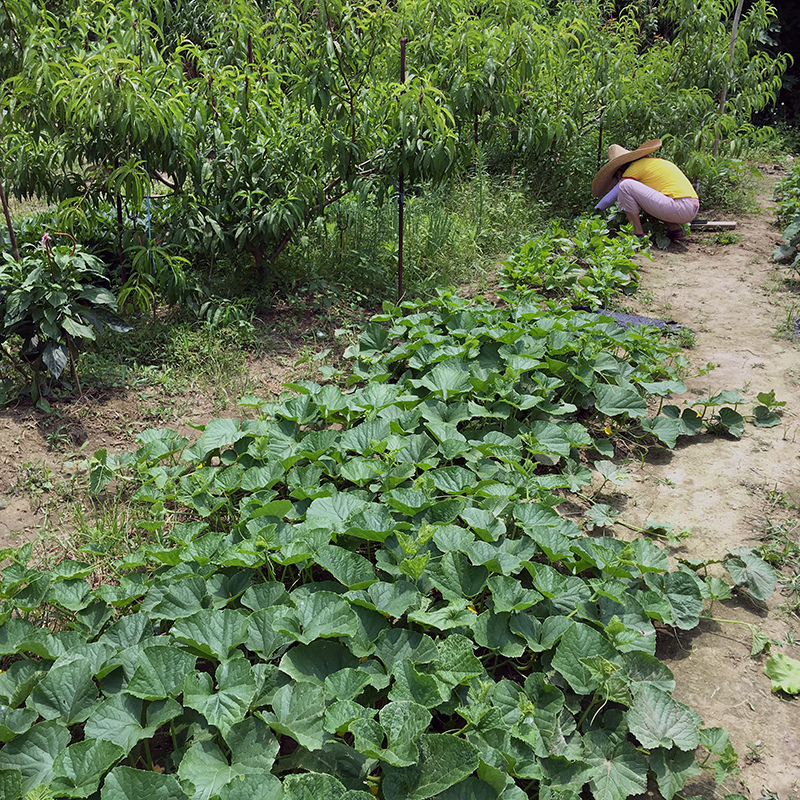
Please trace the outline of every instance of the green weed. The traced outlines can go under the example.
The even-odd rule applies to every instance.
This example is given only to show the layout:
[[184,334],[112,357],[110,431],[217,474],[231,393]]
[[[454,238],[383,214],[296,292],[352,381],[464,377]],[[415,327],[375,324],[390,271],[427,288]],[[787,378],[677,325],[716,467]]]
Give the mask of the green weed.
[[[406,293],[411,296],[430,293],[436,288],[457,283],[472,275],[477,266],[490,265],[499,253],[512,251],[544,226],[543,211],[518,180],[493,177],[481,169],[469,180],[456,180],[437,187],[425,185],[413,194],[407,195],[405,208],[404,279]],[[276,286],[285,285],[293,293],[311,294],[311,300],[305,304],[314,314],[348,304],[362,305],[370,296],[395,297],[397,289],[397,259],[398,225],[396,200],[388,200],[382,205],[365,202],[354,196],[348,196],[332,206],[309,226],[304,235],[289,247],[274,266],[273,277]]]
[[715,243],[723,245],[735,245],[740,243],[743,237],[737,233],[729,231],[721,231],[714,234],[713,240]]
[[683,327],[678,334],[677,339],[679,346],[685,349],[690,349],[695,347],[697,341],[695,332],[689,328]]
[[105,501],[92,500],[88,505],[75,504],[71,519],[73,531],[69,538],[69,550],[81,552],[104,564],[108,564],[130,552],[145,541],[144,533],[137,525],[138,520],[142,518],[141,511],[137,512],[136,507],[125,502],[118,496]]

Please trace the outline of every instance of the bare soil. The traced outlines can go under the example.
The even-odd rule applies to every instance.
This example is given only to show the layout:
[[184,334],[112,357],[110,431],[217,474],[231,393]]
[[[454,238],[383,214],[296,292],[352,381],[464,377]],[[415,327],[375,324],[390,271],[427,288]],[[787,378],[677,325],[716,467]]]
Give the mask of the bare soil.
[[[672,319],[696,332],[696,346],[687,352],[695,369],[714,364],[712,372],[686,381],[692,395],[707,396],[723,389],[739,389],[753,402],[758,392],[773,392],[786,403],[779,426],[765,429],[746,424],[744,437],[704,436],[647,459],[635,471],[636,481],[626,489],[625,519],[640,526],[653,519],[693,531],[674,555],[691,558],[721,558],[729,548],[759,545],[768,517],[775,521],[796,513],[800,495],[800,350],[796,339],[775,336],[777,331],[800,312],[793,302],[786,269],[777,268],[770,257],[780,237],[769,211],[773,179],[768,174],[758,197],[763,213],[737,220],[738,244],[719,244],[714,232],[694,233],[663,251],[652,248],[653,262],[643,264],[639,296],[651,301],[638,306],[640,313]],[[763,670],[764,656],[750,658],[751,636],[746,626],[704,621],[696,632],[661,638],[659,654],[674,672],[677,682],[675,696],[699,712],[706,725],[728,729],[741,764],[740,786],[726,787],[754,798],[769,794],[796,798],[800,796],[800,700],[774,694]],[[714,616],[759,625],[774,640],[800,636],[798,613],[786,608],[789,598],[778,593],[762,609],[740,597],[714,607]],[[723,796],[725,792],[703,784],[691,787],[700,796]],[[800,646],[773,647],[773,651],[800,658]]]
[[[724,389],[740,389],[753,401],[758,392],[774,390],[778,399],[786,401],[780,426],[766,429],[747,424],[743,439],[703,436],[631,464],[635,479],[617,495],[627,521],[641,526],[651,519],[693,531],[673,553],[685,557],[722,557],[730,547],[759,546],[766,520],[796,515],[800,496],[800,350],[796,341],[775,335],[791,315],[800,316],[800,303],[786,283],[787,271],[772,264],[771,254],[779,238],[768,209],[775,175],[765,171],[759,215],[737,219],[738,244],[720,244],[714,233],[696,233],[643,261],[640,290],[633,308],[640,313],[675,320],[695,332],[697,345],[687,352],[695,369],[714,363],[714,370],[686,381],[697,397]],[[181,397],[143,397],[135,391],[106,393],[59,406],[56,415],[45,416],[27,407],[0,410],[0,548],[19,545],[42,534],[54,535],[69,522],[54,486],[81,475],[81,460],[100,447],[118,451],[133,447],[135,435],[144,428],[167,426],[186,430],[215,416],[244,416],[232,397],[229,409],[210,399],[212,387],[202,387]],[[699,712],[707,725],[727,728],[740,758],[741,776],[736,783],[719,789],[705,781],[688,787],[685,796],[720,797],[737,790],[754,800],[768,794],[781,800],[800,797],[800,699],[773,694],[763,668],[765,656],[750,657],[751,639],[747,627],[723,622],[704,622],[697,631],[659,636],[659,653],[677,676],[676,696]],[[715,616],[759,625],[777,643],[772,649],[800,659],[800,647],[785,642],[800,641],[798,610],[786,607],[789,597],[779,594],[761,608],[740,596],[714,607]],[[299,375],[298,353],[289,346],[250,365],[249,390],[265,398],[278,393],[285,382]],[[153,417],[152,407],[160,401],[172,411]]]

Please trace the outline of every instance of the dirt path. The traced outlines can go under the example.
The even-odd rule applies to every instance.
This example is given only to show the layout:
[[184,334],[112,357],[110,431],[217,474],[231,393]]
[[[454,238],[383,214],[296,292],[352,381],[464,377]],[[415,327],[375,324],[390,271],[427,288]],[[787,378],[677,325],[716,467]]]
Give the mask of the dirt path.
[[[653,519],[693,531],[676,553],[688,557],[723,557],[728,548],[759,545],[766,515],[796,514],[800,493],[800,354],[798,343],[774,335],[786,318],[791,297],[782,286],[770,256],[779,236],[771,225],[770,212],[738,221],[739,244],[718,245],[712,233],[694,234],[665,252],[653,250],[654,262],[643,267],[640,297],[651,299],[642,312],[672,318],[696,332],[696,347],[688,352],[695,369],[710,363],[717,365],[709,374],[686,381],[694,394],[705,395],[724,389],[739,389],[752,401],[758,392],[774,390],[777,398],[786,401],[781,426],[765,429],[748,424],[741,440],[711,436],[689,442],[640,466],[634,488],[628,488],[625,516],[637,525]],[[727,728],[739,757],[742,784],[735,789],[755,799],[772,792],[784,800],[800,797],[800,699],[786,700],[773,694],[763,668],[764,656],[750,658],[751,636],[743,625],[704,622],[695,633],[662,640],[662,653],[677,679],[676,697],[699,712],[707,725]],[[776,595],[763,611],[738,599],[714,606],[714,616],[757,624],[774,640],[800,636],[800,618],[779,608],[788,598]],[[724,796],[711,783],[692,787],[701,796]],[[772,183],[766,181],[759,199],[763,208],[769,207]],[[772,647],[798,659],[800,646]],[[788,509],[774,500],[790,497],[796,507]]]

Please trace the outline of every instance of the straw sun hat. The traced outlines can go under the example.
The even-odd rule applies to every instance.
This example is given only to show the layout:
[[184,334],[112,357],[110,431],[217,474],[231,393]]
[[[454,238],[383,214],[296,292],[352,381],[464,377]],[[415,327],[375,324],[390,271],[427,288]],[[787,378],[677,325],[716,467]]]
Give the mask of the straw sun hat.
[[621,166],[639,159],[654,152],[662,146],[662,139],[653,139],[642,144],[636,150],[630,151],[616,144],[610,145],[608,149],[608,162],[596,174],[592,182],[591,190],[594,197],[601,197],[609,191],[613,184],[613,175]]

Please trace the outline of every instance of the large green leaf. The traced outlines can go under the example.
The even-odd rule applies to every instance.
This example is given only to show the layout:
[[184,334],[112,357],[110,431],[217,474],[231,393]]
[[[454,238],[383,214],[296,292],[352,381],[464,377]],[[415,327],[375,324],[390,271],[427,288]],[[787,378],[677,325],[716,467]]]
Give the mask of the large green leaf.
[[461,517],[479,537],[487,541],[497,541],[505,532],[505,526],[504,522],[489,511],[483,508],[467,507],[461,513]]
[[676,793],[682,790],[688,779],[701,773],[693,751],[685,751],[675,748],[669,749],[657,748],[650,753],[650,767],[656,777],[659,790],[665,800],[672,800]]
[[519,580],[500,575],[494,575],[487,580],[488,587],[491,591],[495,612],[517,612],[522,611],[534,605],[542,599],[542,595],[531,589],[525,589]]
[[183,701],[185,705],[195,709],[205,717],[208,722],[216,727],[225,735],[233,725],[243,720],[257,691],[256,680],[249,662],[240,653],[238,658],[233,658],[218,665],[216,671],[216,689],[210,675],[204,672],[198,672],[186,677],[183,690]]
[[224,786],[243,773],[239,768],[230,765],[225,755],[216,743],[207,740],[198,742],[189,747],[182,759],[178,771],[181,786],[191,800],[209,800],[219,795]]
[[435,396],[440,397],[446,401],[450,398],[466,392],[471,388],[469,370],[459,358],[452,358],[437,364],[421,379],[411,379],[410,383],[416,387],[425,387]]
[[524,639],[509,627],[514,616],[506,612],[496,613],[489,611],[485,611],[476,618],[472,626],[476,643],[485,648],[511,658],[520,658],[526,649],[526,643]]
[[272,697],[272,712],[266,711],[260,714],[270,727],[278,733],[287,735],[309,750],[315,750],[322,747],[324,739],[323,721],[325,706],[325,694],[323,688],[307,683],[297,683],[284,686],[278,689]]
[[393,701],[409,701],[420,705],[426,708],[434,708],[448,699],[450,695],[449,687],[432,675],[418,669],[407,658],[392,666],[392,671],[395,677],[395,681],[389,693],[389,699]]
[[464,493],[466,489],[474,487],[477,482],[477,479],[474,473],[462,467],[454,466],[450,466],[432,470],[426,474],[432,481],[434,486],[441,492],[447,494],[456,495]]
[[398,627],[383,631],[379,634],[375,646],[375,656],[381,660],[388,670],[392,670],[403,661],[407,660],[413,664],[426,664],[434,660],[438,655],[438,650],[434,641],[430,636],[422,633],[404,628]]
[[509,788],[507,792],[499,793],[496,787],[474,776],[470,776],[435,796],[434,800],[499,800],[525,800],[525,795],[509,777]]
[[204,606],[203,600],[207,595],[206,582],[199,576],[193,575],[182,579],[154,586],[147,594],[142,604],[142,611],[148,613],[155,619],[175,620],[193,615]]
[[772,682],[772,691],[780,690],[793,695],[800,694],[800,661],[789,656],[781,653],[769,657],[765,664],[765,672]]
[[360,554],[335,545],[325,545],[317,550],[315,561],[321,566],[326,569],[341,583],[351,589],[363,589],[379,580],[371,563]]
[[277,778],[268,773],[258,773],[256,774],[237,774],[232,776],[231,780],[219,790],[219,800],[285,800],[283,785]]
[[145,700],[157,700],[175,696],[183,691],[183,683],[186,676],[194,669],[196,657],[173,645],[155,644],[141,649],[137,656],[137,667],[126,689],[128,693]]
[[629,741],[615,742],[602,731],[588,733],[584,738],[586,745],[584,760],[592,766],[590,783],[594,796],[600,800],[624,800],[631,795],[644,793],[647,785],[647,761],[644,755],[639,752]]
[[57,756],[53,766],[54,778],[49,787],[56,797],[87,798],[97,790],[102,776],[126,755],[125,751],[118,745],[105,740],[91,739],[71,745]]
[[289,649],[280,661],[280,669],[295,681],[311,683],[321,686],[329,676],[343,669],[356,667],[359,661],[343,643],[329,639],[317,639],[307,645],[299,644]]
[[322,497],[313,500],[306,513],[307,520],[311,520],[316,517],[327,517],[338,531],[344,530],[345,522],[358,511],[363,510],[366,504],[364,500],[359,498],[354,494],[343,492],[339,492],[330,496]]
[[179,715],[182,710],[181,704],[172,699],[157,701],[145,705],[143,701],[130,695],[122,693],[113,695],[96,706],[86,722],[84,732],[86,739],[94,738],[106,740],[120,745],[127,754],[137,742],[144,738],[151,738],[159,727]]
[[191,616],[178,619],[173,626],[171,632],[176,639],[206,655],[221,660],[228,657],[232,649],[243,643],[248,637],[249,627],[246,615],[236,610],[226,609],[218,610],[204,609]]
[[0,752],[0,770],[19,771],[22,777],[22,793],[26,793],[40,783],[49,784],[54,775],[54,761],[65,750],[71,739],[70,732],[57,719],[39,723],[12,741],[4,744]]
[[767,600],[773,593],[777,582],[777,578],[774,568],[767,563],[748,547],[731,550],[732,557],[726,560],[725,564],[736,585],[744,588],[754,597],[759,600]]
[[243,721],[231,727],[224,737],[231,754],[231,763],[243,772],[250,770],[263,775],[271,770],[279,750],[280,745],[277,737],[269,726],[261,718],[250,716]]
[[[379,759],[393,766],[401,767],[414,765],[419,757],[417,739],[429,726],[431,719],[431,713],[424,707],[410,701],[396,701],[389,703],[381,709],[378,722],[371,720],[361,719],[352,724],[350,730],[355,735],[355,748],[368,757]],[[386,736],[386,746],[382,744]]]
[[153,637],[153,627],[152,622],[147,614],[140,612],[124,616],[106,629],[99,641],[107,643],[118,650],[127,648]]
[[700,590],[694,577],[684,572],[673,572],[664,574],[647,573],[644,578],[650,590],[667,599],[673,611],[674,623],[683,630],[691,630],[699,624],[699,616],[703,609],[703,600]]
[[[397,618],[401,617],[411,609],[417,607],[421,599],[421,595],[413,583],[403,580],[390,582],[381,581],[370,586],[367,592],[369,600],[376,610],[383,614]],[[353,598],[354,604],[358,602]]]
[[38,711],[45,719],[61,718],[67,725],[86,720],[92,711],[98,696],[97,687],[94,682],[94,668],[89,658],[78,657],[73,661],[53,667],[39,684],[35,687],[26,705]]
[[358,618],[348,602],[336,594],[325,590],[312,593],[295,594],[291,597],[296,607],[278,609],[274,623],[275,629],[300,642],[307,644],[318,638],[326,638],[356,635],[358,628]]
[[489,571],[483,566],[474,566],[470,564],[466,556],[459,552],[450,551],[445,553],[434,567],[428,569],[428,574],[431,581],[441,592],[443,597],[457,599],[472,597],[483,590]]
[[663,747],[668,749],[674,746],[681,750],[694,750],[699,744],[699,731],[702,721],[698,714],[673,698],[666,692],[656,686],[649,684],[641,684],[633,688],[634,703],[626,713],[629,729],[645,748]]
[[253,612],[248,618],[248,636],[245,642],[246,647],[259,655],[265,660],[269,660],[278,652],[294,641],[292,638],[275,630],[272,624],[275,616],[274,609],[267,607]]
[[145,797],[149,800],[187,800],[187,796],[183,791],[174,775],[136,769],[126,766],[117,766],[105,779],[99,800],[141,800]]
[[191,449],[192,453],[199,461],[203,461],[210,455],[233,445],[247,434],[241,430],[237,419],[230,419],[214,418],[207,423],[199,440]]
[[22,792],[23,780],[22,772],[18,769],[0,769],[0,797],[6,798],[6,800],[20,800],[24,794]]
[[332,775],[321,773],[309,772],[305,773],[287,775],[283,783],[283,800],[370,800],[371,795],[366,792],[348,790],[337,778]]
[[619,416],[624,414],[631,417],[643,417],[647,415],[648,409],[646,401],[632,386],[619,386],[611,384],[597,384],[594,388],[597,410],[609,416]]
[[593,627],[580,623],[575,623],[562,634],[552,662],[553,667],[564,677],[575,692],[579,694],[589,694],[597,688],[598,682],[580,661],[585,658],[598,655],[613,662],[617,657],[616,650],[602,634]]
[[470,683],[472,679],[484,674],[484,668],[481,662],[474,653],[475,646],[471,640],[465,636],[453,633],[439,642],[439,653],[435,663],[434,676],[448,686],[454,687],[461,684],[466,685]]
[[471,743],[450,734],[423,734],[419,739],[420,760],[417,764],[405,768],[385,767],[382,789],[386,800],[426,800],[443,791],[467,777],[477,769],[479,760],[477,750]]
[[571,443],[565,432],[558,426],[542,420],[532,423],[529,432],[525,438],[527,448],[531,454],[541,454],[567,457],[570,453]]
[[376,420],[367,421],[347,430],[341,437],[340,445],[343,450],[348,450],[363,454],[371,452],[377,444],[385,442],[391,433],[390,424],[387,420]]
[[0,743],[7,742],[19,735],[30,729],[39,716],[37,712],[31,709],[17,709],[4,706],[0,706]]

